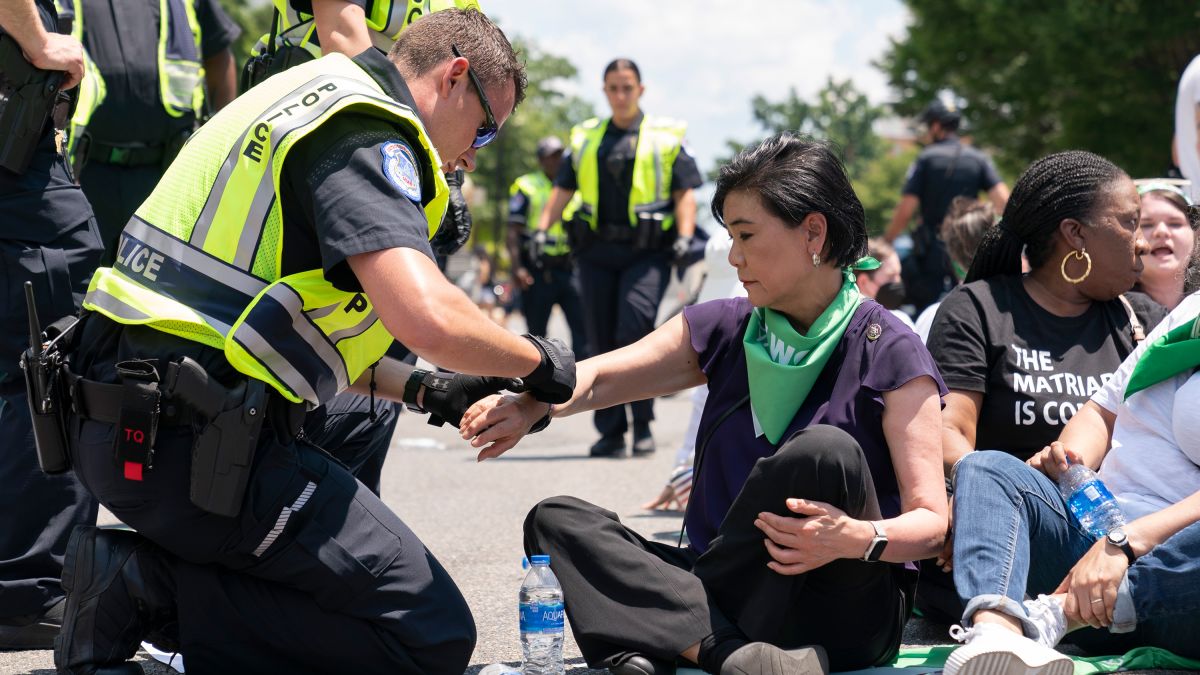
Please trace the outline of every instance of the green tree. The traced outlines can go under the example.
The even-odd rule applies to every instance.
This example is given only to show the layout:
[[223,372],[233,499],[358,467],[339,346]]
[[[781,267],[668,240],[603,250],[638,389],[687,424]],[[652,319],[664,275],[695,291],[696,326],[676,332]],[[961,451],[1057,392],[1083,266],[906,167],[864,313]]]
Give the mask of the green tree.
[[[801,99],[793,87],[784,101],[773,102],[760,95],[754,97],[751,104],[753,117],[768,136],[787,130],[796,131],[817,138],[830,140],[839,146],[849,175],[853,178],[859,175],[875,160],[884,154],[887,145],[872,129],[873,124],[886,112],[882,107],[873,105],[862,92],[858,91],[850,80],[838,82],[830,77],[812,102]],[[732,155],[745,146],[731,139],[726,143]],[[718,165],[726,163],[726,158],[719,161]]]
[[503,230],[507,222],[507,204],[510,186],[516,178],[537,168],[535,149],[537,141],[544,136],[556,135],[566,143],[571,126],[593,116],[593,108],[589,103],[577,97],[567,95],[558,90],[558,84],[577,78],[577,69],[566,58],[544,52],[528,39],[517,37],[512,43],[524,57],[529,84],[524,101],[504,125],[494,142],[477,154],[477,167],[471,180],[486,193],[486,205],[472,209],[474,239],[498,251],[503,249]]
[[252,2],[246,2],[242,0],[221,0],[221,6],[231,18],[242,30],[241,34],[231,47],[238,66],[239,72],[249,55],[250,51],[259,38],[269,33],[274,11],[272,3],[268,1]]
[[905,181],[906,172],[919,153],[918,147],[887,154],[870,162],[860,174],[852,179],[853,187],[863,205],[866,217],[866,223],[869,236],[881,236],[891,219],[893,211],[900,198],[901,189]]
[[1186,0],[1037,1],[1033,0],[905,0],[914,18],[904,37],[893,41],[879,64],[899,95],[897,111],[914,115],[941,90],[950,89],[968,104],[965,112],[978,143],[996,150],[996,160],[1005,173],[1019,173],[1029,162],[1054,150],[1084,148],[1108,157],[1134,175],[1159,175],[1169,164],[1176,82],[1183,68],[1200,49],[1200,5]]

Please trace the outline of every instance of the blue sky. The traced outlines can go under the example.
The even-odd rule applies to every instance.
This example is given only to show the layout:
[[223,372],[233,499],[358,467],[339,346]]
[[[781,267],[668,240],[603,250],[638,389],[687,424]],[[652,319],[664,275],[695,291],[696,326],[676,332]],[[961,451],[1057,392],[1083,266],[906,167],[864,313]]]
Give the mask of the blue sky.
[[649,113],[685,119],[689,124],[688,145],[706,171],[723,151],[726,138],[749,140],[759,134],[750,114],[750,97],[760,93],[775,101],[782,98],[792,86],[803,96],[812,96],[831,75],[839,79],[849,78],[875,102],[888,101],[889,93],[883,75],[869,63],[881,55],[889,37],[902,35],[909,17],[899,0],[826,1],[800,0],[610,0],[583,2],[570,0],[481,0],[484,10],[510,34],[532,39],[543,50],[570,58],[581,75],[562,89],[592,101],[598,112],[608,112],[600,87],[603,67],[615,57],[633,58],[642,70],[646,91],[641,107]]

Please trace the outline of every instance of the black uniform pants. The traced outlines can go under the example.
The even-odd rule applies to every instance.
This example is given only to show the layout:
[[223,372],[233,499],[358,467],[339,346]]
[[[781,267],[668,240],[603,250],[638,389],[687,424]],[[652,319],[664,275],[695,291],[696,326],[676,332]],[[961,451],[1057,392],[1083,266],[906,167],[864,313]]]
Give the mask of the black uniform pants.
[[18,625],[33,622],[64,597],[60,584],[63,554],[74,525],[95,523],[97,504],[72,473],[46,477],[38,466],[22,376],[17,366],[20,353],[28,347],[29,337],[23,282],[33,280],[40,319],[44,325],[75,312],[101,255],[94,220],[90,219],[56,233],[11,222],[0,224],[0,367],[0,475],[0,623]]
[[[178,426],[159,429],[153,466],[142,481],[125,480],[113,460],[113,425],[84,421],[78,424],[77,471],[86,486],[118,517],[170,553],[177,596],[181,649],[189,673],[272,672],[305,673],[463,673],[477,638],[469,608],[449,575],[409,528],[366,487],[316,445],[343,434],[337,425],[325,425],[326,434],[305,440],[285,441],[268,428],[263,431],[242,512],[236,519],[217,516],[194,507],[188,497],[192,429]],[[353,422],[353,415],[326,418]],[[271,529],[283,530],[271,540]]]
[[564,315],[571,333],[572,347],[577,361],[588,357],[583,307],[578,277],[573,268],[567,266],[532,271],[534,282],[529,288],[522,291],[521,296],[522,311],[525,316],[528,332],[534,335],[545,336],[553,305],[558,304]]
[[827,650],[833,670],[861,669],[890,662],[898,651],[912,591],[906,573],[897,565],[842,559],[801,575],[782,575],[771,571],[763,533],[752,524],[760,511],[788,515],[785,498],[800,497],[832,503],[857,518],[879,519],[879,509],[870,472],[860,447],[847,433],[833,427],[818,425],[795,434],[771,457],[760,459],[731,507],[710,547],[703,554],[648,541],[620,523],[616,514],[571,497],[554,497],[536,505],[525,521],[526,554],[549,554],[552,568],[563,587],[567,616],[583,655],[593,668],[615,655],[631,651],[669,660],[711,633],[733,623],[752,641],[765,641],[787,648],[818,644]]
[[[632,344],[653,331],[658,309],[669,281],[670,265],[666,252],[634,250],[630,245],[596,241],[577,257],[585,315],[589,354],[598,355]],[[602,436],[622,435],[628,428],[625,405],[595,411],[594,424]],[[652,398],[629,404],[635,425],[649,424],[654,418]]]
[[382,470],[403,404],[379,398],[375,399],[375,421],[371,420],[371,405],[369,396],[343,392],[307,416],[303,426],[306,437],[319,440],[314,442],[337,460],[375,495],[379,496]]
[[80,175],[80,185],[93,207],[104,248],[103,265],[110,265],[114,262],[119,235],[135,212],[155,188],[164,173],[159,164],[129,167],[95,161],[89,161]]

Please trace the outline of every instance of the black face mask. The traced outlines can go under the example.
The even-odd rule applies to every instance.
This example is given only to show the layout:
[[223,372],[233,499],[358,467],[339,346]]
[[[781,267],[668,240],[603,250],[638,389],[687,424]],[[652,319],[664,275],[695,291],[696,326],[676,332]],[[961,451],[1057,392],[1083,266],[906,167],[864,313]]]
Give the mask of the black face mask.
[[875,300],[886,309],[893,310],[898,308],[905,302],[905,289],[902,281],[896,281],[880,286],[876,293]]
[[461,190],[462,178],[462,169],[446,175],[447,182],[450,188],[447,210],[442,222],[430,242],[431,247],[437,256],[448,256],[454,254],[467,242],[470,237],[472,226],[472,219]]

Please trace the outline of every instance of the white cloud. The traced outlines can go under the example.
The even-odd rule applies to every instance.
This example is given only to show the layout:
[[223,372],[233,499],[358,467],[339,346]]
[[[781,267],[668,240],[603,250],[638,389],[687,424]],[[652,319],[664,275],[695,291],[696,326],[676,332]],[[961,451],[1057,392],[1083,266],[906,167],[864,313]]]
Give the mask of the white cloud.
[[705,170],[711,167],[728,138],[747,140],[759,133],[751,118],[749,100],[757,93],[777,101],[793,86],[802,96],[812,96],[829,77],[849,78],[875,102],[884,102],[889,94],[884,76],[869,63],[881,55],[889,37],[900,35],[908,21],[908,11],[896,0],[867,0],[859,2],[780,0],[608,0],[604,2],[579,2],[567,0],[481,0],[485,10],[510,34],[528,37],[546,51],[567,57],[580,71],[579,81],[565,88],[593,102],[598,112],[608,111],[600,90],[603,67],[615,57],[628,57],[640,64],[647,89],[641,105],[646,112],[686,119],[689,123],[689,145]]

